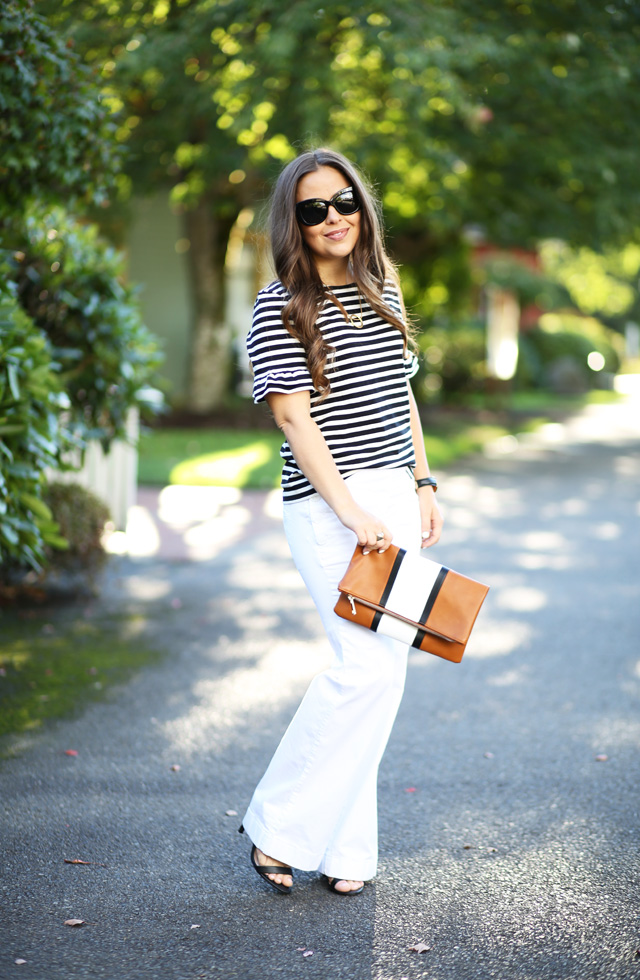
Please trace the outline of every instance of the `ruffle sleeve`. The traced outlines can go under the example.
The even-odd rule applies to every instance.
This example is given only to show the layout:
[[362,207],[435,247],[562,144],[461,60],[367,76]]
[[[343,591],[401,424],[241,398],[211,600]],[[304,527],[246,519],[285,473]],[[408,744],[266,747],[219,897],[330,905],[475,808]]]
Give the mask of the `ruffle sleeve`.
[[419,369],[419,362],[415,353],[408,351],[407,356],[403,359],[403,363],[407,379],[413,378]]
[[247,350],[254,374],[253,394],[254,402],[259,403],[270,393],[292,393],[313,390],[313,382],[307,366],[305,353],[301,343],[289,334],[283,324],[281,314],[289,295],[281,289],[268,288],[259,292],[254,308],[252,325],[247,340]]

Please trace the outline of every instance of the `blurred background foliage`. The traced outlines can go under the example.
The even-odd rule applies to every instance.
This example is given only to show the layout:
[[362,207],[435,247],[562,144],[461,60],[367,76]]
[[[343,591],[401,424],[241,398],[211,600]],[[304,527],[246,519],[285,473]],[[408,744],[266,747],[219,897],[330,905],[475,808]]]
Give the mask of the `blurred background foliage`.
[[[390,244],[402,268],[407,297],[424,330],[434,322],[462,325],[473,309],[477,288],[495,277],[510,289],[541,294],[543,310],[562,304],[606,318],[614,328],[633,309],[637,294],[628,243],[636,241],[640,190],[636,155],[640,134],[640,7],[626,0],[606,6],[595,0],[544,2],[445,0],[427,4],[406,0],[381,3],[253,0],[44,0],[39,8],[101,77],[102,97],[112,109],[119,141],[128,152],[117,180],[119,201],[164,188],[184,222],[193,282],[194,315],[188,404],[195,411],[207,411],[222,402],[230,380],[230,345],[224,327],[224,261],[230,234],[240,214],[264,200],[279,168],[305,146],[328,143],[350,155],[370,174],[383,200]],[[548,247],[543,277],[526,285],[519,265],[473,268],[473,240],[479,235],[500,249],[537,249],[540,241],[562,242]],[[596,311],[589,262],[598,264],[605,295]]]
[[[106,448],[123,432],[125,412],[143,402],[160,360],[158,346],[141,322],[131,287],[123,282],[122,260],[86,221],[87,209],[107,205],[123,153],[116,136],[117,126],[93,69],[75,52],[73,42],[51,26],[31,0],[6,0],[0,11],[0,586],[18,569],[40,570],[53,549],[69,549],[53,506],[44,498],[48,472],[66,469],[70,451],[83,449],[89,439],[98,437]],[[62,202],[82,217],[82,223],[59,207]]]
[[424,357],[417,392],[425,403],[473,401],[485,388],[487,297],[494,288],[515,297],[523,316],[515,386],[572,391],[604,382],[621,364],[621,331],[640,320],[638,281],[640,266],[638,146],[640,142],[640,5],[633,0],[536,0],[464,0],[352,2],[304,0],[53,0],[5,0],[0,10],[0,418],[2,557],[18,555],[37,568],[48,548],[63,544],[60,525],[42,495],[46,467],[61,467],[65,448],[98,437],[106,448],[122,431],[128,409],[149,403],[149,387],[157,384],[160,349],[145,326],[118,247],[126,247],[131,203],[147,195],[164,194],[181,224],[190,278],[189,376],[186,408],[203,416],[228,403],[234,379],[234,350],[225,314],[226,263],[230,242],[247,235],[260,239],[263,206],[279,169],[305,147],[329,144],[349,155],[368,173],[383,202],[389,244],[401,267],[406,298],[415,315]]

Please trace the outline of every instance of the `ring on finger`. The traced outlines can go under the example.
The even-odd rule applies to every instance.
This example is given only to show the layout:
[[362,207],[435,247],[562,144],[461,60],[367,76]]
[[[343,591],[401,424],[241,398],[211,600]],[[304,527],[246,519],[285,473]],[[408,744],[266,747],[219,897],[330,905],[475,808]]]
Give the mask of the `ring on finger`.
[[384,538],[384,533],[380,532],[377,532],[376,535],[376,541],[382,541]]

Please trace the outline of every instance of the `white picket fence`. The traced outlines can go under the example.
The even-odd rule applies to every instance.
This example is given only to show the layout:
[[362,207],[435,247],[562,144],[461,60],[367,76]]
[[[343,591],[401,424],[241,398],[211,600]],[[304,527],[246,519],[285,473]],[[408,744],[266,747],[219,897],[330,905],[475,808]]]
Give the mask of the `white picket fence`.
[[[108,454],[104,453],[98,442],[91,442],[85,453],[84,462],[80,469],[65,472],[50,470],[47,474],[47,479],[70,483],[78,483],[95,493],[108,506],[116,530],[125,530],[129,509],[136,504],[137,486],[137,444],[139,432],[139,415],[135,408],[128,413],[126,427],[127,441],[119,440],[113,443]],[[80,460],[71,458],[70,462],[79,464]]]

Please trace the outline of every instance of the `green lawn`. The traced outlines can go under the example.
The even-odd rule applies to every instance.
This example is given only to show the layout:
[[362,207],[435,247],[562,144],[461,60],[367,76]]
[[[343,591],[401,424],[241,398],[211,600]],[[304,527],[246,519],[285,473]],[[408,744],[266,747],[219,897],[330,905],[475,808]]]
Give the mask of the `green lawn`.
[[274,427],[273,431],[230,429],[158,429],[145,433],[140,439],[138,481],[144,485],[163,485],[174,484],[246,487],[269,489],[279,485],[281,469],[280,448],[283,440],[280,432]]
[[45,720],[66,716],[85,706],[87,701],[101,699],[111,685],[125,681],[133,671],[159,658],[161,654],[151,648],[140,635],[145,624],[142,617],[111,617],[108,623],[87,621],[81,613],[70,610],[38,610],[25,619],[11,611],[0,611],[0,735],[39,728]]
[[[283,435],[274,427],[273,431],[216,428],[206,429],[160,428],[145,432],[139,441],[139,484],[162,486],[170,484],[204,485],[267,489],[279,486],[281,470],[280,448]],[[432,423],[425,424],[425,441],[430,465],[435,471],[468,453],[480,450],[487,442],[505,435],[521,433],[579,409],[589,402],[609,401],[620,397],[609,391],[595,391],[583,396],[554,396],[544,391],[514,393],[508,397],[508,411],[484,398],[472,399],[461,412],[434,412]],[[501,421],[478,422],[488,416]]]
[[[175,484],[225,486],[267,489],[279,486],[282,462],[279,453],[283,438],[278,431],[214,429],[157,429],[144,434],[140,440],[138,481],[141,485],[162,485]],[[483,424],[456,417],[439,421],[437,431],[427,431],[425,440],[430,466],[438,469],[465,454],[481,449],[486,442],[506,434],[528,430],[536,423],[529,418],[507,425]],[[543,415],[539,421],[548,421]]]

